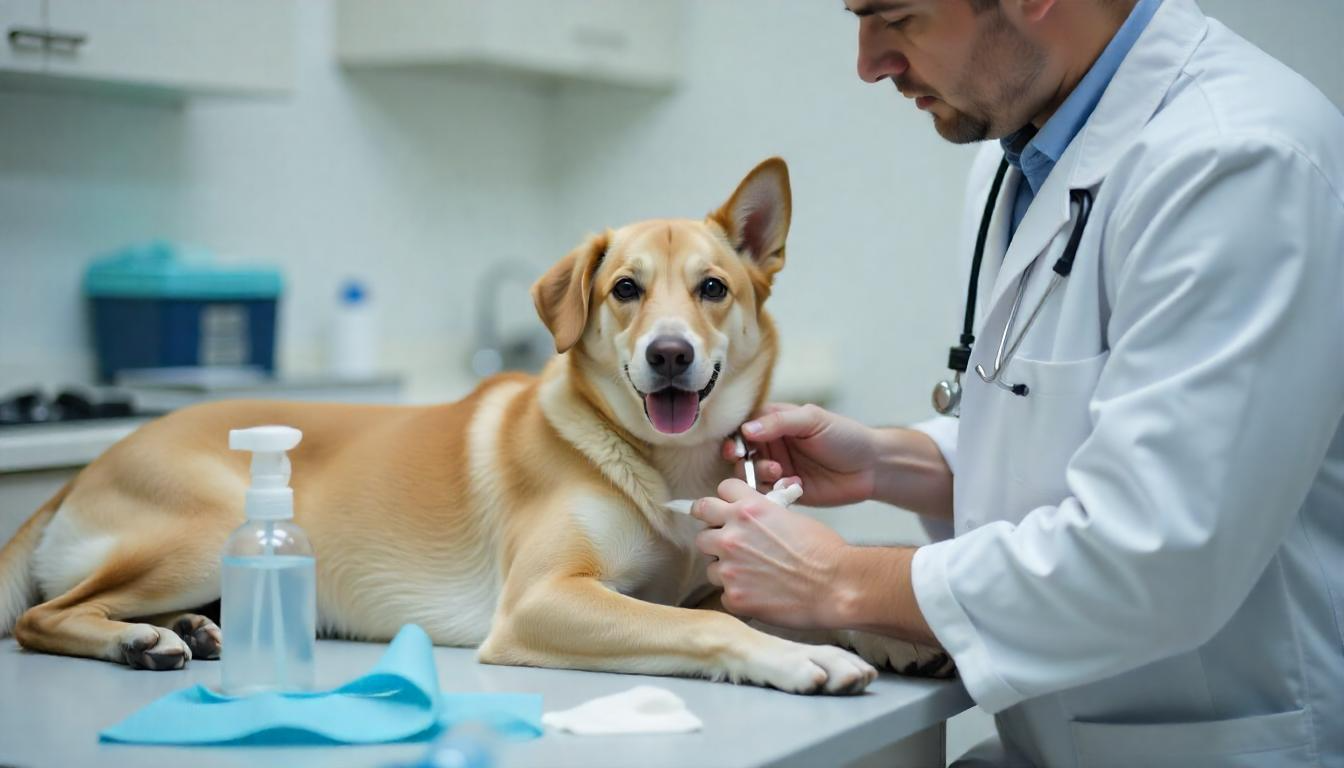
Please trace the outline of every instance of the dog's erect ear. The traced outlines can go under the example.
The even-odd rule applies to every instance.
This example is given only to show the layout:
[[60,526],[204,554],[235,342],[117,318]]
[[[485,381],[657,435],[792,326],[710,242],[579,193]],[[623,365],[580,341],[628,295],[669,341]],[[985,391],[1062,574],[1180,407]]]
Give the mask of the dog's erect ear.
[[767,278],[783,267],[785,256],[785,243],[791,219],[791,191],[786,163],[780,157],[772,157],[759,164],[747,175],[726,203],[708,216],[721,226],[736,250],[764,273]]
[[600,264],[608,245],[608,233],[592,235],[558,262],[531,287],[531,294],[538,314],[554,338],[557,353],[564,353],[575,345],[581,337],[587,323],[592,278]]

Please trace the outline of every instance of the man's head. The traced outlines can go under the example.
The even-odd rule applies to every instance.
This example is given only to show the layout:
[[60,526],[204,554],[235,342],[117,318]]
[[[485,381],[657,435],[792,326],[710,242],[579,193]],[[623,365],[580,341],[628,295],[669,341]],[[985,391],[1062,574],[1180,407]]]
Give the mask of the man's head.
[[948,141],[966,143],[1005,136],[1032,121],[1040,126],[1068,95],[1132,8],[1136,0],[845,0],[846,8],[859,18],[858,72],[863,80],[874,83],[887,79],[933,117],[936,130]]

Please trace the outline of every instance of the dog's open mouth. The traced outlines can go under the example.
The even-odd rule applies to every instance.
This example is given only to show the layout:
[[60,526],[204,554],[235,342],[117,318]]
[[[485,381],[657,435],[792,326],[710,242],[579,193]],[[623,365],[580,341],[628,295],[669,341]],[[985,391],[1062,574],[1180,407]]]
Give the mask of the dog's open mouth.
[[698,391],[685,390],[672,386],[650,393],[642,393],[646,415],[655,429],[664,434],[679,434],[691,429],[698,417],[701,403],[713,390],[717,382],[721,367],[717,362],[707,386]]

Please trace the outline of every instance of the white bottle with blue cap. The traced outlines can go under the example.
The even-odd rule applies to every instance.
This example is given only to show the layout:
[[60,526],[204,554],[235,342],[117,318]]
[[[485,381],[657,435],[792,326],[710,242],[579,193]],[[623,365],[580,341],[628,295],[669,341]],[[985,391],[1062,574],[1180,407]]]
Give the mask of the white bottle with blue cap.
[[252,451],[251,486],[246,493],[247,522],[230,536],[223,551],[221,585],[222,689],[225,694],[236,696],[268,691],[300,691],[313,689],[316,624],[315,558],[311,544],[302,529],[293,522],[293,492],[289,485],[291,466],[285,451],[295,448],[303,436],[299,430],[284,426],[266,426],[229,431],[230,449]]
[[378,366],[378,343],[377,320],[368,288],[362,281],[350,279],[342,284],[328,339],[328,364],[330,372],[339,378],[352,379],[366,379],[376,374]]

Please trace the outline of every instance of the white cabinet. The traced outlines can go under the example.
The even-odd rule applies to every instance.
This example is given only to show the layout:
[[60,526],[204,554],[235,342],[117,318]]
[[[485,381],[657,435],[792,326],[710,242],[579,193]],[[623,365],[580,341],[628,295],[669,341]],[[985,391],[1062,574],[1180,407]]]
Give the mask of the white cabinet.
[[471,65],[495,67],[552,77],[603,81],[650,87],[668,87],[677,81],[680,65],[680,43],[684,9],[681,0],[413,0],[340,0],[337,11],[337,49],[339,59],[348,66],[381,65]]
[[[0,60],[0,71],[41,75],[24,82],[80,82],[175,92],[278,93],[292,89],[296,27],[293,0],[30,0],[0,0],[0,21],[5,27],[7,49]],[[31,20],[31,5],[38,8],[36,24]]]
[[41,71],[45,55],[43,34],[45,30],[42,18],[43,0],[0,0],[0,21],[4,22],[5,39],[0,42],[0,70],[32,73]]

